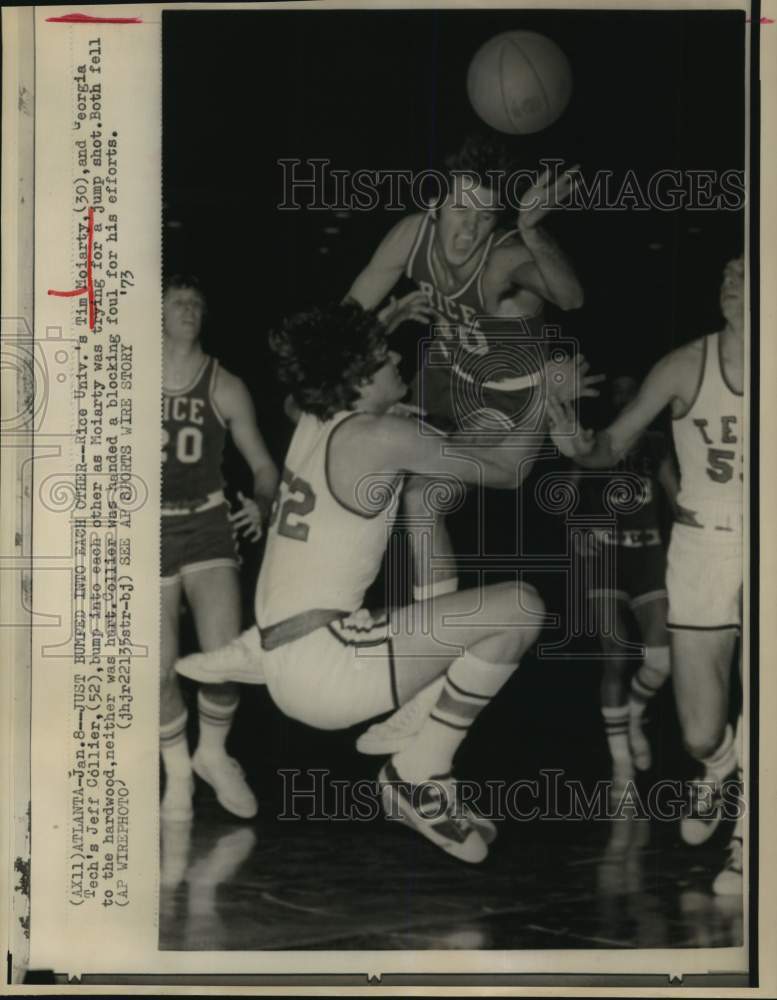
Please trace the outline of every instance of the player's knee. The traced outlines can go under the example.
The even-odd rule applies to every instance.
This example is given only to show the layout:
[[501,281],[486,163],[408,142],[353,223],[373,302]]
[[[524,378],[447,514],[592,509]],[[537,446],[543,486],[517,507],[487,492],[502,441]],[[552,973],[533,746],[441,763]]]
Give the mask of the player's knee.
[[514,623],[521,626],[520,631],[521,646],[526,649],[538,639],[543,627],[543,619],[545,611],[545,603],[537,591],[532,585],[522,583],[517,586],[508,583],[505,588],[505,594]]
[[408,479],[402,493],[402,501],[406,512],[411,515],[429,517],[432,513],[428,500],[429,480],[413,476]]
[[716,731],[702,720],[687,722],[683,732],[683,742],[688,753],[693,757],[698,760],[712,756],[718,748],[723,737],[722,733]]

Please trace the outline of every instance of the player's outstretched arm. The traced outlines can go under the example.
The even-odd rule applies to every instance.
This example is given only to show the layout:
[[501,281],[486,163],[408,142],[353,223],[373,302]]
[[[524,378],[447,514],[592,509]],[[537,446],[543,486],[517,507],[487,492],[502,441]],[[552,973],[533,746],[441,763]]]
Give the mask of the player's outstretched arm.
[[531,254],[533,260],[517,264],[512,276],[516,284],[530,289],[547,301],[566,311],[582,307],[584,298],[583,289],[570,262],[557,243],[539,224],[546,214],[553,209],[561,207],[570,194],[572,183],[572,169],[561,174],[557,182],[552,184],[549,168],[545,170],[537,182],[524,194],[518,218],[518,230],[525,246]]
[[236,527],[247,529],[248,533],[258,538],[274,497],[278,483],[278,472],[257,426],[254,406],[249,393],[243,382],[235,376],[220,368],[214,392],[215,402],[226,421],[236,447],[248,465],[253,475],[253,501],[243,500],[243,510],[233,517]]
[[403,219],[393,227],[379,245],[368,265],[357,277],[347,295],[345,301],[354,301],[366,309],[374,309],[389,295],[401,276],[405,268],[423,219],[423,215],[419,213]]
[[596,433],[577,427],[570,407],[552,398],[548,398],[548,413],[553,441],[562,453],[584,467],[595,468],[609,468],[617,464],[629,451],[661,410],[682,392],[683,360],[680,350],[669,355],[657,363],[643,382],[637,395],[621,412],[613,423],[606,429]]
[[[482,445],[458,443],[455,436],[421,434],[415,421],[392,415],[374,416],[365,414],[359,421],[353,421],[353,433],[360,435],[364,456],[361,461],[370,465],[369,472],[417,474],[429,478],[438,475],[455,477],[467,484],[479,484],[495,488],[514,489],[526,478],[542,442],[542,435],[527,435],[524,442],[517,434],[515,443],[509,447],[510,462],[505,461],[506,449],[500,452],[500,462],[496,462]],[[352,455],[359,451],[355,447]]]

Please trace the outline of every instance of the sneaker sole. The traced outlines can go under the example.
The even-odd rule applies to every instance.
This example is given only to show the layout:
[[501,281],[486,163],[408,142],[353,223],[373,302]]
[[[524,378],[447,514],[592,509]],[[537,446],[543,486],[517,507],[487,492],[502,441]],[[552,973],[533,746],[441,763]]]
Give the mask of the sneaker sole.
[[382,799],[384,810],[388,816],[401,822],[445,852],[460,861],[471,864],[481,863],[487,857],[488,849],[483,839],[478,835],[484,848],[482,852],[467,851],[467,844],[458,844],[438,835],[430,825],[420,825],[413,821],[412,812],[403,800],[402,796],[395,792],[389,784],[384,784],[382,791]]
[[409,734],[405,736],[399,736],[393,740],[386,738],[367,738],[370,733],[365,733],[357,739],[355,746],[358,751],[366,755],[393,755],[407,748],[415,738],[417,733]]

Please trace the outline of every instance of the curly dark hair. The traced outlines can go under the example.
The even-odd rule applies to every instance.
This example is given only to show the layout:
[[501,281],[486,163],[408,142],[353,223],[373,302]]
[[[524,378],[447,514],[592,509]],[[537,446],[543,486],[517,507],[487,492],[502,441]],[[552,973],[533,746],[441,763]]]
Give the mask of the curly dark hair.
[[387,352],[387,331],[375,314],[354,303],[346,303],[313,308],[300,312],[285,320],[281,329],[270,334],[269,343],[277,358],[277,369],[280,380],[289,386],[294,401],[304,411],[326,420],[343,410],[351,409],[359,396],[358,387],[385,363]]
[[476,133],[467,136],[460,148],[446,157],[443,164],[449,173],[469,174],[475,176],[483,183],[487,185],[489,180],[489,174],[499,173],[506,177],[516,169],[517,163],[507,148],[501,141]]

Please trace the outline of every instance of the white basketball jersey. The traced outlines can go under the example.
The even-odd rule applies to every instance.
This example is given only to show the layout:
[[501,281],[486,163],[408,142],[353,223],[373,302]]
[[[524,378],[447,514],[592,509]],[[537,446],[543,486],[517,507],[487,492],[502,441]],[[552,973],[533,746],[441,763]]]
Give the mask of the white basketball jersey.
[[[348,507],[335,497],[329,486],[328,466],[331,435],[337,427],[356,414],[346,411],[325,422],[305,413],[298,423],[287,454],[281,483],[272,508],[266,546],[257,588],[255,607],[257,624],[263,629],[300,613],[318,609],[335,609],[348,612],[360,609],[365,592],[378,573],[396,513],[398,494],[388,480],[367,479]],[[386,509],[379,509],[390,492],[391,499]],[[360,514],[360,500],[365,506]]]
[[677,502],[681,510],[679,521],[721,532],[741,532],[742,514],[744,438],[743,433],[743,394],[733,390],[725,380],[720,353],[720,334],[711,334],[704,338],[700,381],[695,399],[686,415],[673,420],[673,435],[680,468],[681,486]]

